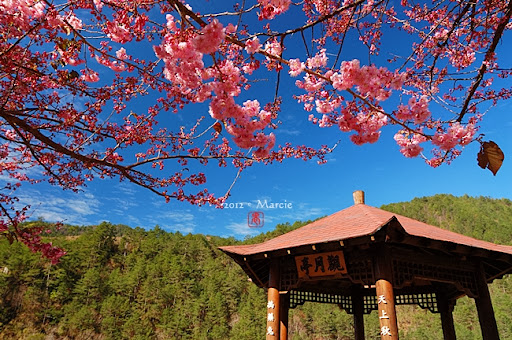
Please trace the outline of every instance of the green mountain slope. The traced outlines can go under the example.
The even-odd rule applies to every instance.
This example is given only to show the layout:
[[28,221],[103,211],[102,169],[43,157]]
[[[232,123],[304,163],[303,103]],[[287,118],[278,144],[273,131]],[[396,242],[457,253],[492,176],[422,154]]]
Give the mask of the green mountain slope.
[[[104,223],[93,227],[64,226],[51,241],[64,247],[68,252],[59,265],[52,265],[18,244],[9,245],[6,240],[0,240],[0,339],[263,339],[265,334],[266,300],[265,292],[254,285],[234,262],[218,250],[217,246],[238,243],[235,239],[165,232],[157,227],[150,231]],[[512,202],[508,200],[437,195],[407,202],[387,205],[382,208],[457,232],[499,243],[512,244]],[[290,339],[352,339],[352,317],[334,305],[306,304],[290,312]],[[412,306],[398,306],[401,339],[442,339],[441,324],[438,316]],[[512,279],[506,278],[495,282],[490,286],[501,339],[512,339]],[[472,301],[466,298],[458,301],[454,314],[458,339],[481,339],[476,310]],[[243,241],[247,243],[260,242],[304,225],[303,221],[276,226],[274,231]],[[372,314],[365,317],[367,339],[376,339],[378,334],[378,315]]]
[[[486,197],[471,197],[467,196],[457,197],[450,195],[436,195],[431,197],[416,198],[409,202],[396,203],[383,206],[382,209],[406,216],[462,234],[496,243],[512,245],[512,201],[505,199],[493,199]],[[441,324],[438,316],[419,309],[407,306],[401,306],[398,317],[402,324],[407,324],[404,333],[406,339],[442,339]],[[492,299],[501,339],[512,339],[512,277],[508,276],[501,280],[495,280],[490,286]],[[466,297],[458,300],[454,312],[454,320],[458,339],[482,339],[475,305],[473,300]]]

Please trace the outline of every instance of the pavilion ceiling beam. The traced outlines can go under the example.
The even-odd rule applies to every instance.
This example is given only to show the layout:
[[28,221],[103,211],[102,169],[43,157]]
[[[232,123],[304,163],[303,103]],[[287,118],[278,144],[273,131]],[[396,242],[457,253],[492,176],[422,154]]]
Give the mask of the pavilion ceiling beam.
[[[255,282],[259,285],[257,286],[264,287],[264,283],[260,280],[259,276],[255,273],[248,261],[246,261],[243,263],[244,265],[252,275],[252,277],[254,277],[257,282]],[[245,258],[244,259],[245,261]]]
[[[486,277],[487,282],[489,283],[498,278],[500,278],[507,274],[508,274],[512,273],[512,267],[509,263],[506,269],[498,269],[498,268],[493,266],[498,272],[492,276]],[[482,261],[484,265],[490,266],[490,264],[488,262],[484,261]]]

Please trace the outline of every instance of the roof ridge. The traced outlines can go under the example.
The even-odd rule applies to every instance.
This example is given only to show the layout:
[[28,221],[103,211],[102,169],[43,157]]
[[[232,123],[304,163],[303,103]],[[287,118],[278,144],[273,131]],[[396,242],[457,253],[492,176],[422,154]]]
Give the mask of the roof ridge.
[[[379,228],[385,225],[391,221],[393,217],[396,217],[396,214],[393,213],[382,209],[364,204],[358,204],[363,206],[368,209],[369,213],[376,223],[381,223],[381,225]],[[386,221],[382,222],[377,216],[377,212],[382,213],[389,214],[390,216]]]
[[284,234],[257,244],[220,247],[225,251],[237,253],[241,255],[267,252],[275,250],[297,247],[307,245],[345,240],[374,234],[381,228],[389,223],[395,218],[403,229],[405,233],[411,236],[459,244],[472,247],[504,252],[512,254],[512,246],[500,245],[458,233],[395,213],[361,203],[351,206]]

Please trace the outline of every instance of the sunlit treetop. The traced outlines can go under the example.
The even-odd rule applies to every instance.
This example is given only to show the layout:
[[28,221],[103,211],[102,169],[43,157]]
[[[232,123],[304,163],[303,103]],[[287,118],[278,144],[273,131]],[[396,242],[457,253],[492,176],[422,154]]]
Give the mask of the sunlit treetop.
[[[385,126],[394,130],[394,139],[404,157],[422,157],[430,167],[453,161],[470,142],[481,142],[479,165],[496,173],[504,155],[495,143],[483,141],[477,127],[490,107],[511,96],[509,61],[496,53],[511,27],[512,1],[419,1],[307,0],[294,4],[290,0],[212,1],[90,1],[0,0],[0,158],[0,171],[5,183],[0,196],[0,233],[12,240],[17,239],[56,262],[64,252],[40,240],[41,228],[20,228],[29,208],[18,206],[15,190],[24,182],[46,181],[66,189],[78,190],[93,178],[116,177],[143,187],[169,200],[174,199],[200,205],[223,203],[241,171],[252,164],[280,162],[286,158],[316,159],[322,164],[335,145],[294,145],[276,136],[281,124],[280,107],[284,101],[297,101],[304,110],[293,118],[307,120],[321,128],[338,129],[355,144],[375,143]],[[226,192],[216,196],[207,190],[207,164],[239,169],[236,178],[228,182]],[[282,86],[294,78],[293,97],[281,97]],[[253,85],[266,80],[265,87]]]

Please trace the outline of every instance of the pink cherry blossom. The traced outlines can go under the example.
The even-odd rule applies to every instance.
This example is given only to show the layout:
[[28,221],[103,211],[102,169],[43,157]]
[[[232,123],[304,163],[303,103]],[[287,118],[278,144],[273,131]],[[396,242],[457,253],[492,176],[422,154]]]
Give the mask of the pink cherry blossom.
[[259,61],[255,60],[256,61],[252,61],[244,65],[242,68],[244,72],[245,73],[249,75],[250,75],[256,70],[260,67],[260,65]]
[[257,52],[261,47],[262,46],[260,43],[259,39],[256,37],[246,41],[245,44],[245,49],[249,54],[253,54]]
[[330,78],[332,82],[333,87],[338,90],[345,90],[351,88],[355,84],[359,74],[360,68],[359,60],[355,59],[349,62],[345,61],[341,62],[340,73],[334,73]]
[[399,106],[396,115],[397,118],[405,121],[410,120],[414,121],[415,124],[419,124],[425,122],[429,118],[431,114],[428,108],[428,98],[425,96],[421,96],[418,100],[414,97],[409,100],[408,106],[402,105]]
[[65,19],[67,23],[71,25],[75,30],[81,30],[83,26],[82,20],[81,20],[74,15],[73,13],[69,13],[66,17]]
[[77,66],[84,63],[84,60],[79,59],[74,51],[62,51],[60,48],[56,48],[57,52],[61,55],[61,61],[65,63],[66,64],[73,66]]
[[273,39],[273,40],[266,43],[265,46],[264,50],[268,53],[275,56],[280,56],[282,52],[282,47],[280,43],[275,39]]
[[291,0],[257,0],[260,5],[261,11],[259,16],[260,20],[265,19],[273,19],[277,15],[281,14],[288,10],[290,3],[291,5]]
[[116,72],[121,72],[125,70],[126,70],[126,66],[123,62],[113,61],[108,58],[104,55],[100,56],[95,56],[96,61],[102,65],[107,67]]
[[9,129],[4,132],[6,138],[10,140],[15,140],[17,136],[17,135],[13,129]]
[[97,72],[90,70],[86,70],[88,71],[84,71],[84,75],[83,73],[80,78],[85,81],[88,82],[96,82],[100,80],[99,76]]
[[406,157],[410,158],[418,156],[423,150],[423,146],[422,148],[419,143],[423,143],[427,141],[426,137],[420,134],[409,134],[407,131],[401,130],[395,134],[394,138],[397,143],[400,147],[400,152]]
[[103,7],[102,0],[93,0],[93,2],[95,6],[98,11],[101,11]]
[[449,58],[452,65],[458,69],[462,69],[468,67],[476,61],[475,53],[473,49],[471,47],[467,46],[465,47],[457,50],[453,50],[449,52]]
[[327,64],[328,59],[326,55],[326,49],[321,49],[314,57],[310,58],[307,59],[306,64],[308,68],[312,69],[316,68],[325,67]]
[[107,22],[106,27],[107,35],[111,40],[115,42],[122,43],[130,42],[133,38],[132,35],[126,25],[124,24],[113,22]]
[[225,33],[231,34],[236,33],[237,30],[237,26],[236,26],[231,23],[229,23],[226,27],[225,29]]
[[303,82],[298,80],[295,82],[296,86],[307,91],[308,92],[313,92],[317,91],[321,89],[325,82],[322,78],[317,78],[309,74],[304,75],[304,80]]
[[208,54],[215,52],[219,47],[225,37],[224,29],[221,23],[217,19],[213,19],[211,23],[202,28],[200,34],[194,38],[194,45],[197,51],[201,53]]
[[124,47],[120,48],[120,49],[116,51],[116,57],[122,60],[128,59],[128,54],[127,56],[126,51]]
[[316,102],[315,103],[317,112],[322,113],[329,113],[333,111],[335,107],[336,107],[335,102],[328,100],[316,100]]
[[290,66],[289,74],[293,77],[295,77],[302,73],[305,68],[305,64],[298,59],[292,59],[290,60],[289,61],[289,68]]
[[455,122],[448,128],[446,132],[436,132],[432,138],[432,143],[438,146],[443,150],[449,150],[453,148],[457,145],[466,145],[471,142],[476,131],[474,124],[468,124],[465,126],[459,123],[460,122]]

